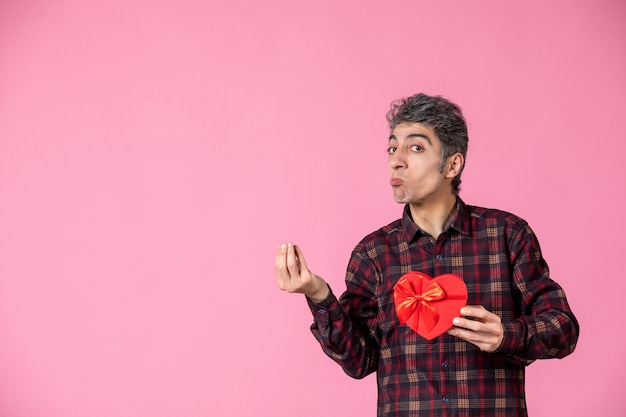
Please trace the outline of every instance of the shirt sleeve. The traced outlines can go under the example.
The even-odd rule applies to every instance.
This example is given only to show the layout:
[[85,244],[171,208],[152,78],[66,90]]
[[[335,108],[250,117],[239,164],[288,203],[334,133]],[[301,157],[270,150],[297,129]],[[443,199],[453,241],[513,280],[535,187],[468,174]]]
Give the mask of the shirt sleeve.
[[520,316],[513,320],[503,322],[504,338],[498,352],[505,354],[508,360],[518,364],[527,365],[537,359],[562,358],[573,352],[577,343],[579,332],[579,325],[568,303],[564,292],[560,285],[550,278],[548,266],[542,256],[537,237],[526,223],[512,237],[509,247],[513,273],[513,287],[520,296],[521,307]]
[[341,366],[348,375],[354,378],[360,379],[375,371],[378,365],[379,340],[376,321],[377,304],[375,296],[375,285],[372,289],[370,268],[364,266],[364,259],[354,251],[346,275],[347,290],[338,300],[331,290],[326,299],[319,303],[314,303],[307,298],[314,320],[310,329],[326,354]]

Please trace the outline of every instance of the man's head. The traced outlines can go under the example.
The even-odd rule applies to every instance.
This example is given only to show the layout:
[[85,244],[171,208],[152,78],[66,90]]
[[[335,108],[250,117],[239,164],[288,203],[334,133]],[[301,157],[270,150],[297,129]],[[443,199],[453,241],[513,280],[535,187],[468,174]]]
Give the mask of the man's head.
[[[468,137],[466,123],[459,106],[439,96],[430,96],[420,93],[408,98],[398,100],[393,102],[387,116],[391,133],[399,123],[418,123],[430,128],[434,131],[441,144],[441,158],[440,169],[443,173],[447,158],[459,152],[465,160],[468,146]],[[460,192],[461,175],[462,169],[452,181],[452,191],[456,194]]]

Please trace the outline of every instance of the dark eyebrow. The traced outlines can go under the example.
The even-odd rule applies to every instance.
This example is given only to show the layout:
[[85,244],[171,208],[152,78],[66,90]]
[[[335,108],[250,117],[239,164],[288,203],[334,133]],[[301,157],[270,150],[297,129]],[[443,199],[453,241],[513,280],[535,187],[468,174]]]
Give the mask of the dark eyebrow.
[[[426,134],[418,133],[412,133],[408,135],[407,134],[406,138],[415,138],[417,137],[425,139],[429,144],[430,145],[432,145],[432,141],[431,140]],[[393,140],[397,140],[397,138],[393,134],[389,137],[389,141]]]

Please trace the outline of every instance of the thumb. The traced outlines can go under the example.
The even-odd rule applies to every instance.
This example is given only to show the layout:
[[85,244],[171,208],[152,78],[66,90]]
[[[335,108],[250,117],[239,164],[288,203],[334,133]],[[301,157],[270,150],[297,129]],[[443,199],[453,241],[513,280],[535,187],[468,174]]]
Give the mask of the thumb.
[[308,267],[305,260],[304,255],[302,251],[299,246],[295,245],[294,246],[300,269],[301,273],[303,271],[308,271]]

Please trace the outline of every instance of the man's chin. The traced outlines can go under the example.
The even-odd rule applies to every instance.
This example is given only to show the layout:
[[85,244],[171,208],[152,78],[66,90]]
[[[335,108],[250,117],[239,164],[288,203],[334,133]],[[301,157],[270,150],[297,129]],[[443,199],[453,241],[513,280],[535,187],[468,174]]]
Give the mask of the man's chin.
[[407,204],[409,200],[406,195],[398,195],[394,194],[394,201],[399,204]]

